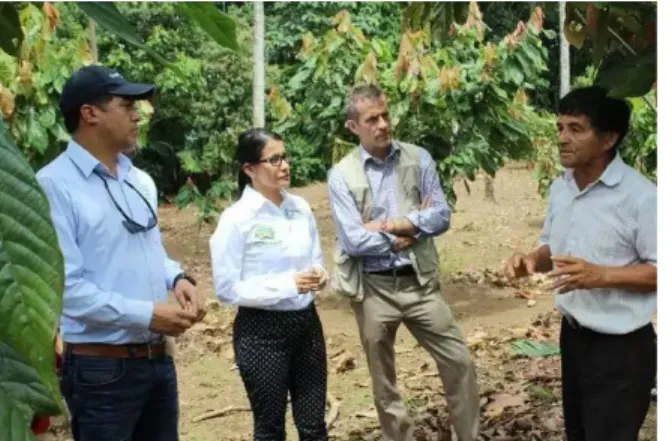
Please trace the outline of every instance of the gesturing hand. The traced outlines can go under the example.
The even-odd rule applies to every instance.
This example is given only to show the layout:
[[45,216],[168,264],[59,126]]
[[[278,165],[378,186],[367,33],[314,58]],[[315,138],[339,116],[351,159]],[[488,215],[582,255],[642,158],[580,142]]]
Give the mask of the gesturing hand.
[[531,256],[520,253],[515,253],[508,261],[506,265],[505,274],[509,281],[520,278],[530,276],[536,272],[536,260]]
[[582,259],[570,256],[551,257],[558,267],[547,275],[556,279],[552,286],[552,289],[559,289],[558,293],[563,294],[572,291],[582,289],[591,289],[604,287],[607,270],[607,268],[586,261]]

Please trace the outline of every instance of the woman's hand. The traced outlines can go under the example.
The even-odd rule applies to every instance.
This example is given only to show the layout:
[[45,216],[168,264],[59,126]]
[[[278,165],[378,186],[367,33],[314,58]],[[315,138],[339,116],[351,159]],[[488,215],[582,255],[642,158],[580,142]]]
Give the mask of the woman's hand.
[[329,277],[328,272],[320,267],[313,267],[312,272],[317,278],[317,283],[313,287],[313,291],[319,291],[323,289],[329,281]]
[[294,277],[296,283],[297,291],[301,294],[306,294],[314,290],[314,288],[319,282],[319,276],[312,271],[306,271],[297,273]]

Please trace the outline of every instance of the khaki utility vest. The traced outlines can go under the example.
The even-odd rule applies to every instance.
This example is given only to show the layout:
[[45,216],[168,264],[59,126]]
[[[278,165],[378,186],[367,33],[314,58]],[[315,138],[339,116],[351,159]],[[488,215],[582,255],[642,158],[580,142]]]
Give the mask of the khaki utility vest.
[[[395,140],[392,145],[398,147],[400,151],[394,171],[397,178],[397,199],[400,216],[405,216],[414,210],[419,209],[422,203],[421,186],[420,148],[414,145],[400,142]],[[355,148],[334,167],[340,170],[347,186],[354,198],[358,209],[365,223],[370,220],[372,194],[368,178],[365,171],[360,148]],[[363,263],[361,257],[351,256],[342,251],[338,242],[335,248],[335,269],[331,272],[332,289],[339,294],[361,301],[364,295],[363,288]],[[425,286],[432,283],[438,286],[439,259],[433,238],[429,237],[422,237],[408,251],[420,285]]]

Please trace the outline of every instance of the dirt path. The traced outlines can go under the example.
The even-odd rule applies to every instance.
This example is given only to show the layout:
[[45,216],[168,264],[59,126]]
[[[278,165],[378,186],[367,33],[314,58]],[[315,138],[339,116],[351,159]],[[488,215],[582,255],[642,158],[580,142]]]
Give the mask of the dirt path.
[[[478,280],[480,270],[499,267],[514,250],[534,247],[543,218],[544,204],[537,194],[530,170],[519,168],[507,168],[495,180],[495,203],[485,201],[482,181],[471,185],[471,194],[467,193],[464,186],[459,185],[457,209],[453,216],[451,230],[439,239],[438,244],[445,279],[443,292],[453,308],[466,336],[481,331],[487,334],[497,334],[500,330],[525,326],[538,314],[553,309],[550,296],[540,296],[535,307],[527,307],[527,301],[514,297],[513,289],[497,289],[489,284],[452,280],[457,272],[463,272]],[[251,440],[251,415],[246,412],[234,413],[224,417],[196,423],[190,422],[193,418],[208,411],[229,406],[246,407],[247,401],[233,360],[229,325],[233,315],[231,311],[224,309],[210,316],[213,337],[203,346],[198,340],[186,337],[180,345],[182,352],[179,362],[182,417],[182,433],[184,441]],[[345,303],[339,298],[328,297],[319,300],[319,308],[329,347],[330,365],[329,392],[340,404],[340,415],[332,430],[332,436],[351,436],[375,423],[368,375],[353,316]],[[191,267],[197,268],[201,280],[209,280],[207,242],[211,229],[205,226],[197,242],[193,230],[193,213],[176,211],[171,207],[164,207],[161,212],[165,240],[170,253],[192,262]],[[324,184],[316,184],[294,191],[309,201],[318,221],[325,259],[330,265],[335,233]],[[406,329],[402,328],[398,336],[398,373],[400,377],[411,376],[422,365],[432,372],[435,368],[429,356],[419,348]],[[439,379],[427,375],[424,382],[426,387],[439,388]],[[411,389],[402,391],[407,400],[412,401],[417,394]],[[296,439],[293,427],[288,424],[288,439]],[[356,416],[358,412],[368,416]]]
[[[443,292],[476,354],[481,392],[507,389],[507,380],[515,369],[509,360],[507,335],[523,336],[535,317],[554,311],[549,293],[540,289],[501,287],[490,270],[497,270],[512,252],[535,246],[544,216],[544,202],[537,194],[531,170],[510,166],[500,172],[494,182],[496,202],[485,201],[483,181],[472,182],[470,195],[461,184],[457,189],[459,199],[450,230],[437,240],[443,269]],[[245,409],[248,404],[241,381],[235,367],[231,342],[231,327],[234,311],[214,303],[206,321],[180,338],[178,359],[182,441],[202,441],[251,440],[252,416],[248,411],[235,411],[223,417],[197,422],[192,421],[206,412],[229,407]],[[327,339],[330,362],[329,393],[339,404],[340,413],[331,431],[332,438],[352,441],[376,438],[376,419],[373,410],[369,379],[353,315],[342,299],[328,296],[319,299],[318,306]],[[187,210],[179,212],[172,206],[162,206],[160,216],[166,247],[171,255],[185,263],[201,282],[200,287],[212,296],[211,273],[207,241],[214,227],[205,225],[198,235],[193,211]],[[406,329],[402,327],[398,335],[396,348],[399,383],[403,395],[412,408],[421,408],[434,401],[442,402],[440,382],[434,374],[436,368],[428,354],[418,346]],[[325,259],[330,264],[335,235],[324,184],[317,184],[294,191],[310,202],[318,221]],[[544,419],[556,421],[559,417],[559,394],[556,384],[545,401],[553,415]],[[426,439],[449,440],[435,427]],[[557,328],[534,333],[554,341]],[[288,440],[297,440],[288,410]],[[551,437],[537,438],[551,441],[558,438],[562,427],[561,419]],[[533,440],[530,430],[519,438],[505,438],[513,440]],[[555,356],[547,362],[557,371],[558,361]],[[490,339],[487,349],[478,349],[484,339]],[[440,423],[441,418],[429,417],[429,425]],[[655,441],[655,431],[642,439]],[[535,299],[518,298],[517,293]]]

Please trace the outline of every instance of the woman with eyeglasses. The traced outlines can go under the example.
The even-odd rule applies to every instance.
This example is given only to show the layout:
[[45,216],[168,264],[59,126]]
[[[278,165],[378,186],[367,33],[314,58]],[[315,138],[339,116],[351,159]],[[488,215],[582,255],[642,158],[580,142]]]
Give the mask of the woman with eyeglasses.
[[255,440],[285,441],[285,419],[288,392],[291,398],[293,416],[301,441],[327,441],[325,418],[327,373],[325,343],[321,323],[314,305],[315,293],[326,286],[328,276],[324,268],[316,222],[309,205],[305,200],[286,191],[290,183],[290,165],[282,139],[278,134],[261,129],[251,129],[239,136],[236,157],[241,166],[239,173],[239,200],[223,212],[210,242],[216,296],[224,303],[239,307],[233,329],[235,358],[253,411]]

